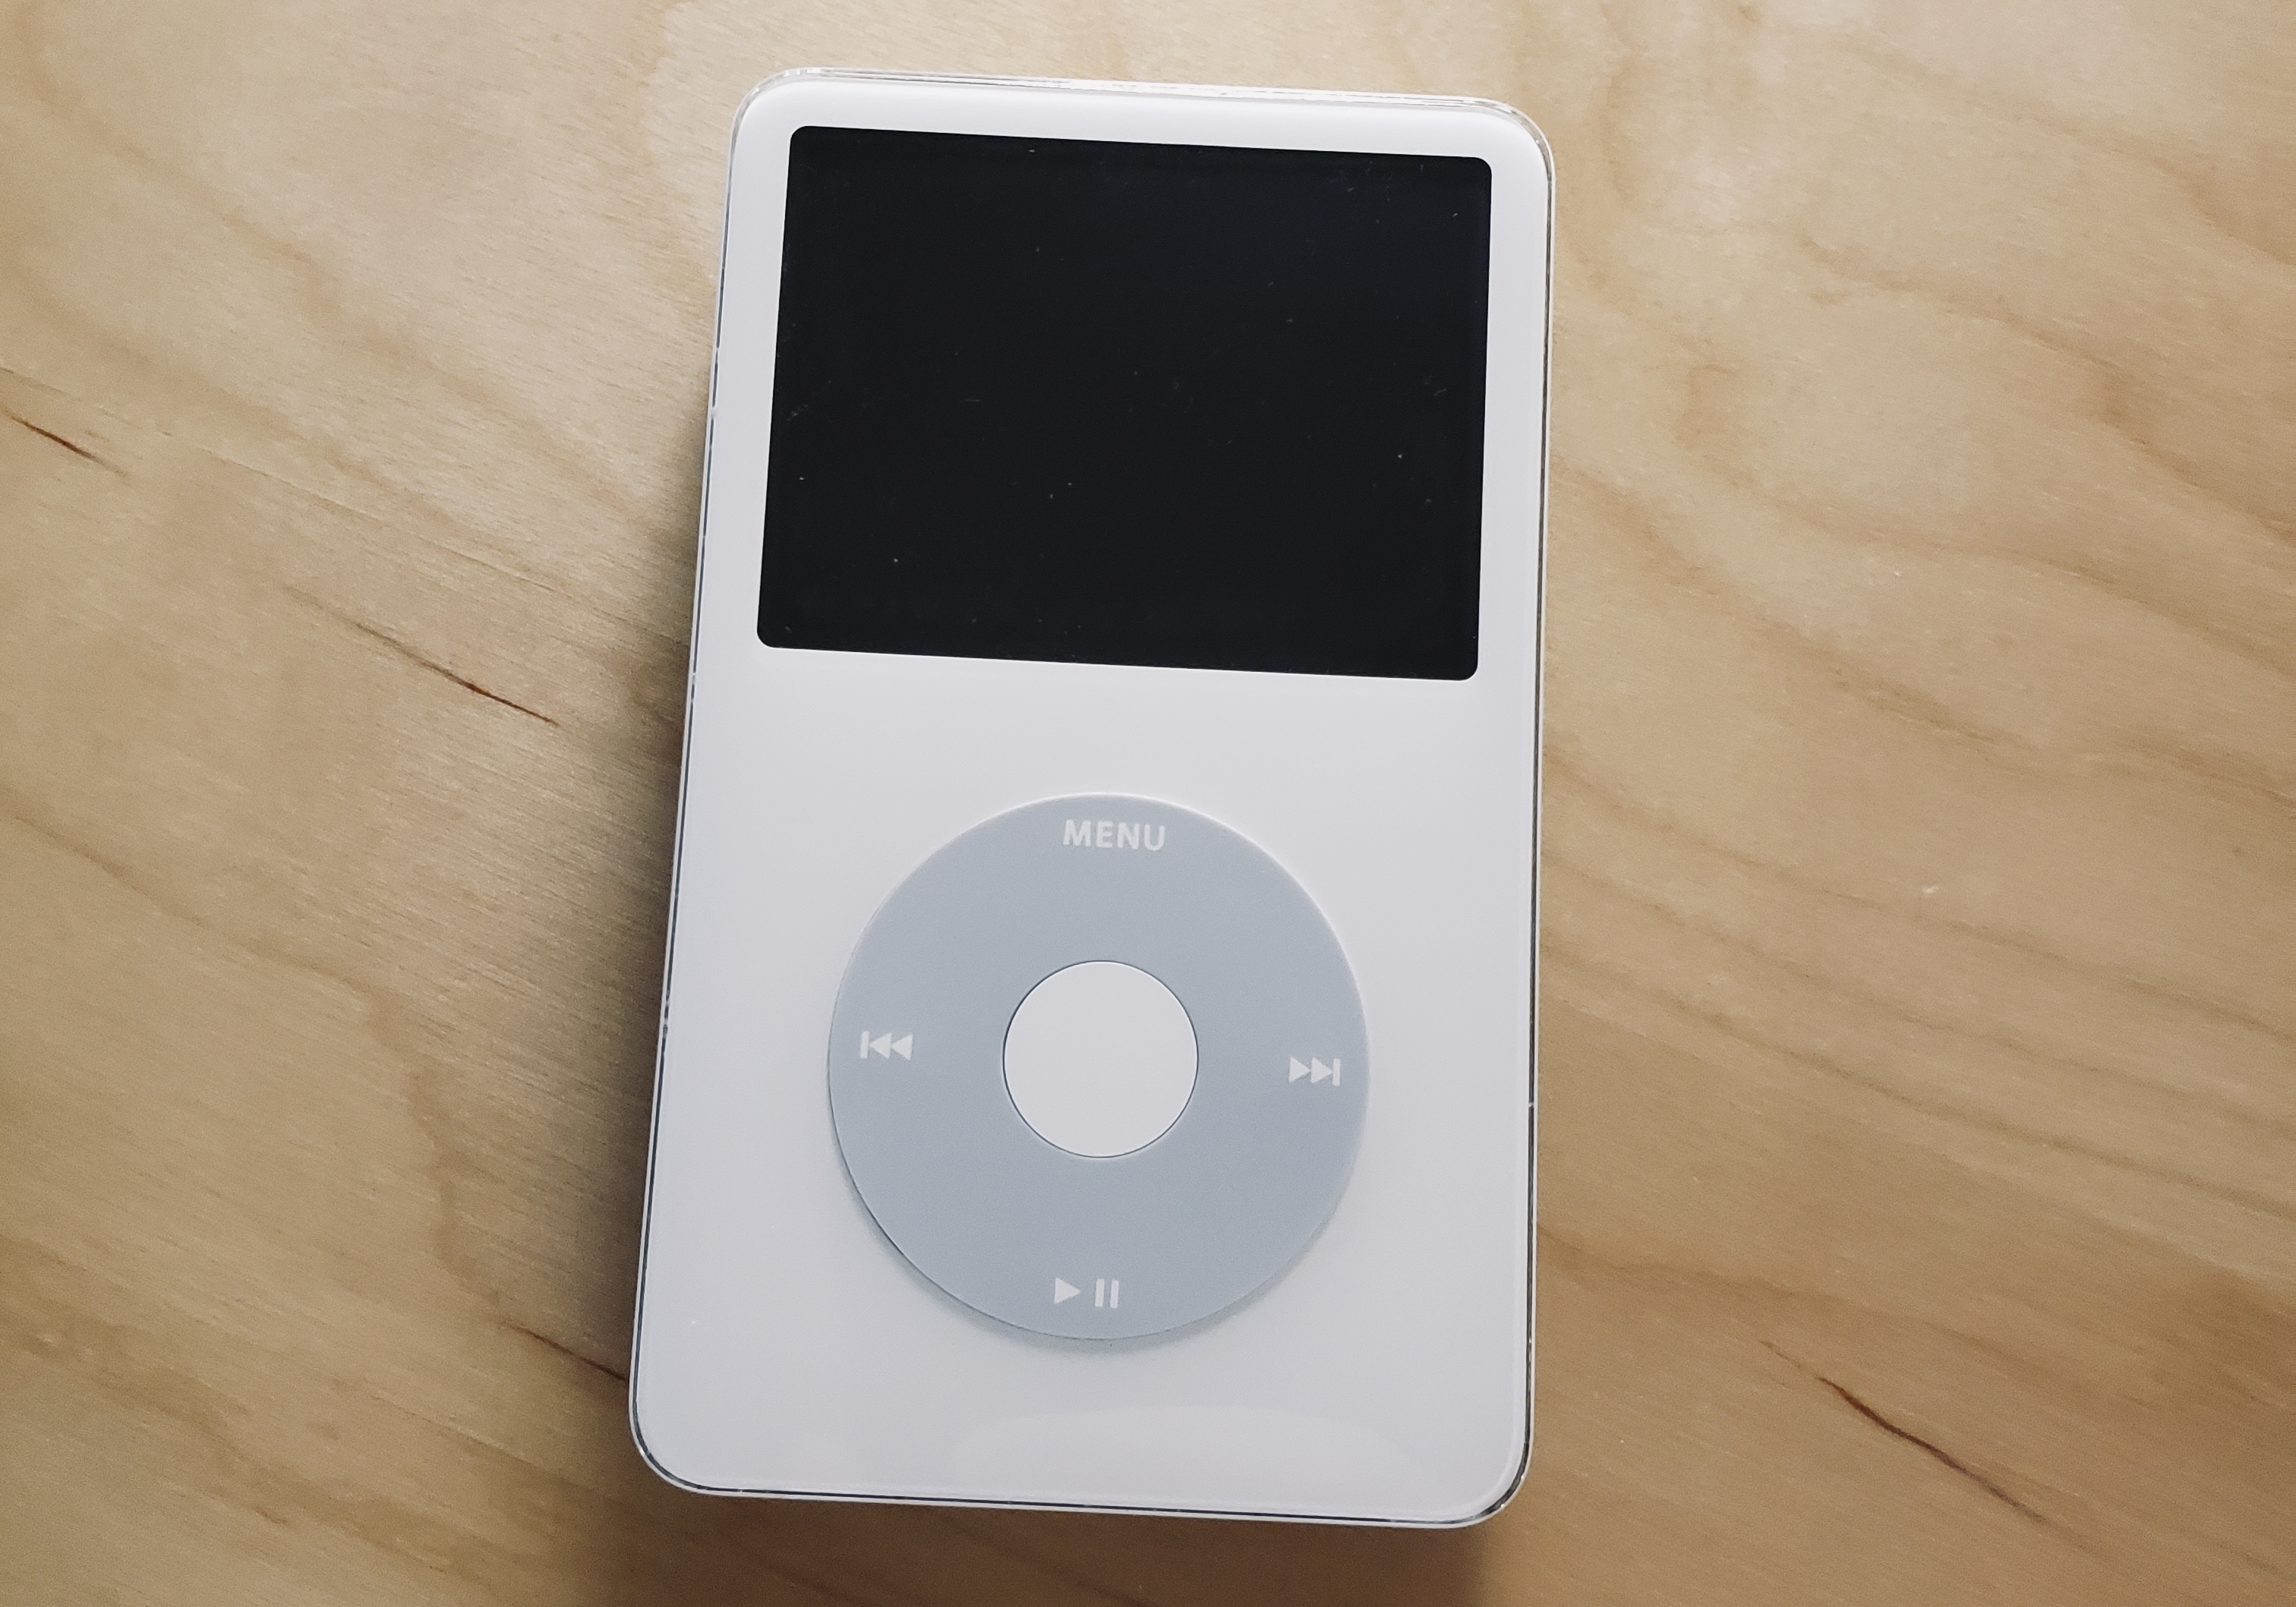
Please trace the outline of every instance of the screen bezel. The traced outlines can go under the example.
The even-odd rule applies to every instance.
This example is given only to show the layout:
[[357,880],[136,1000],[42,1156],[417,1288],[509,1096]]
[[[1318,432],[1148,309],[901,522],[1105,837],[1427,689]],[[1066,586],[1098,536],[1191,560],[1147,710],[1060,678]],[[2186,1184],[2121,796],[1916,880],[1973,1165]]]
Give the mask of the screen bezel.
[[[763,642],[756,631],[783,228],[787,206],[788,137],[808,123],[909,131],[1474,157],[1492,165],[1493,180],[1475,672],[1460,680],[1316,675],[1313,679],[1396,681],[1397,685],[1473,686],[1494,673],[1538,678],[1538,663],[1494,662],[1491,647],[1511,631],[1537,639],[1544,603],[1544,548],[1553,195],[1552,157],[1537,128],[1504,103],[1467,98],[950,77],[802,68],[767,80],[737,120],[725,239],[729,263],[740,232],[758,260],[776,264],[770,283],[753,283],[734,298],[722,264],[702,513],[702,560],[720,573],[729,562],[745,571],[748,646],[758,653],[801,657],[845,652]],[[931,654],[845,653],[927,666],[984,662],[1023,664],[1042,674],[1103,668],[1164,675],[1252,677],[1292,675],[1281,669],[1112,666],[1052,660],[975,660]],[[1511,581],[1500,552],[1511,547],[1528,555],[1528,587]],[[738,422],[723,416],[735,365],[742,383]],[[731,204],[741,190],[751,196],[737,221]],[[700,632],[705,603],[698,574],[695,625]]]

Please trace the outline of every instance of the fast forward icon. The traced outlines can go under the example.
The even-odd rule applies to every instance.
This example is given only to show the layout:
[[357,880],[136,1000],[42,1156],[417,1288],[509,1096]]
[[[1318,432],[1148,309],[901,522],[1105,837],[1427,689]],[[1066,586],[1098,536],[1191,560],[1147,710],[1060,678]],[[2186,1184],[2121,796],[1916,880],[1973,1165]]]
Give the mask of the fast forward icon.
[[1290,1058],[1288,1081],[1296,1082],[1303,1078],[1309,1078],[1312,1086],[1328,1080],[1337,1086],[1341,1079],[1341,1062],[1336,1059],[1328,1062],[1316,1058],[1304,1064],[1298,1058]]

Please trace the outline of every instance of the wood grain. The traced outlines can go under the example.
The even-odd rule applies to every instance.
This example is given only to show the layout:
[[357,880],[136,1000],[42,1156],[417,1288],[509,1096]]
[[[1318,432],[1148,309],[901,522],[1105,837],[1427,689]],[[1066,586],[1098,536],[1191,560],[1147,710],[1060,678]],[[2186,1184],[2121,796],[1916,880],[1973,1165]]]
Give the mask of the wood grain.
[[[1086,4],[1086,0],[18,1],[0,6],[0,1597],[11,1602],[2284,1603],[2296,1596],[2296,64],[2276,4],[1620,0]],[[709,1501],[656,1483],[628,1447],[622,1386],[676,767],[725,133],[751,82],[804,62],[1424,90],[1501,96],[1543,124],[1561,174],[1546,897],[1538,1448],[1525,1491],[1493,1524],[1450,1536]]]

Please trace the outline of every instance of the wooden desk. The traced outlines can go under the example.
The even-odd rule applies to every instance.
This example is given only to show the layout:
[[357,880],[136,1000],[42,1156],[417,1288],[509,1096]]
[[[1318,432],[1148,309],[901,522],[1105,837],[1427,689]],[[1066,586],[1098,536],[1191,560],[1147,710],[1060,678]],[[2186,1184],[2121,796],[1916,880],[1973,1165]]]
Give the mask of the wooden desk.
[[[1099,5],[1046,0],[18,1],[0,8],[0,1598],[11,1603],[2284,1603],[2296,1597],[2296,67],[2282,4],[2065,5],[1977,0]],[[756,78],[804,62],[1473,92],[1516,102],[1547,130],[1562,176],[1549,696],[1538,1455],[1521,1498],[1484,1529],[1438,1535],[707,1501],[657,1483],[628,1445],[623,1381],[673,801],[723,153],[732,109]]]

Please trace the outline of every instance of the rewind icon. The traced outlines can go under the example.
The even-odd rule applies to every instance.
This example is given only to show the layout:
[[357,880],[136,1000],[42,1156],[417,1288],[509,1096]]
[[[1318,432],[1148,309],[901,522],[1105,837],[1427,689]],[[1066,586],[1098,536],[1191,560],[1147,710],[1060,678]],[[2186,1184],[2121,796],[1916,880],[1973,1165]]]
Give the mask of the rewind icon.
[[896,1039],[890,1032],[873,1036],[865,1029],[861,1034],[859,1057],[865,1060],[873,1053],[877,1057],[889,1059],[896,1055],[906,1061],[912,1058],[914,1034],[905,1034]]

